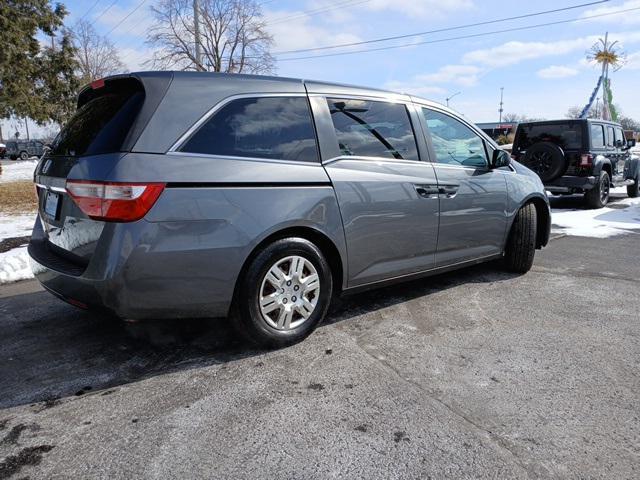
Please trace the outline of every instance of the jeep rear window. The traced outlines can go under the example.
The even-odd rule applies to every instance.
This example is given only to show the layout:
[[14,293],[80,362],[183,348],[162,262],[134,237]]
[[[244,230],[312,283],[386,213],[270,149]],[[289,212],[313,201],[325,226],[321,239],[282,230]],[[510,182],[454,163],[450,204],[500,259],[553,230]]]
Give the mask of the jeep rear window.
[[140,110],[144,100],[144,95],[141,84],[134,81],[117,80],[105,82],[105,86],[96,90],[94,96],[80,107],[62,129],[52,144],[50,155],[59,156],[77,156],[103,154],[121,151],[124,142]]
[[551,142],[559,146],[564,149],[578,149],[582,147],[582,124],[577,122],[573,123],[568,122],[566,123],[540,124],[522,124],[518,126],[517,135],[515,142],[517,146],[517,151],[524,151],[532,145],[538,142]]

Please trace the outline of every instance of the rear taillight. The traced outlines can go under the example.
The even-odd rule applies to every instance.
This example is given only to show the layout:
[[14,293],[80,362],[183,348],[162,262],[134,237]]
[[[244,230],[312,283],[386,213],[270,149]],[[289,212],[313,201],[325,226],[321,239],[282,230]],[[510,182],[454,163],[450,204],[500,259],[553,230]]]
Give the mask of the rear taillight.
[[580,166],[583,167],[588,167],[592,166],[593,160],[593,156],[590,154],[582,154],[580,158]]
[[68,180],[66,184],[66,189],[80,209],[89,217],[98,220],[121,222],[129,222],[141,219],[152,207],[164,189],[165,183],[123,183]]

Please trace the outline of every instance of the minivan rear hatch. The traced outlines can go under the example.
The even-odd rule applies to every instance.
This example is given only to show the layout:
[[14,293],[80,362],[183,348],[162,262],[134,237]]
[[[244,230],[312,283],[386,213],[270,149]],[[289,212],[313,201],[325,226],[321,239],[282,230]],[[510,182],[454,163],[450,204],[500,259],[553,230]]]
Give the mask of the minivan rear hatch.
[[105,180],[120,158],[130,150],[144,125],[139,124],[145,121],[143,113],[147,109],[145,89],[141,80],[133,76],[118,76],[94,82],[80,93],[76,112],[62,129],[36,168],[35,179],[39,205],[39,214],[46,238],[44,242],[49,250],[80,266],[88,264],[106,222],[91,218],[79,207],[67,188],[67,180],[84,181],[100,181]]

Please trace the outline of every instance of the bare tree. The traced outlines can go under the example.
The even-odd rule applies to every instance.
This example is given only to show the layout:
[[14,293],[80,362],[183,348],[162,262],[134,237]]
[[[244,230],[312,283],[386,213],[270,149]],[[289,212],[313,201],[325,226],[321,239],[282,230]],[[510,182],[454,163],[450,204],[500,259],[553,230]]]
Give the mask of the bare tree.
[[114,45],[106,36],[102,36],[97,33],[92,24],[85,20],[80,20],[73,26],[73,39],[74,45],[77,50],[76,55],[76,59],[79,65],[79,75],[83,83],[87,83],[105,76],[126,71],[125,67],[119,56],[118,51]]
[[200,21],[199,32],[202,53],[200,61],[196,58],[194,12],[193,0],[161,0],[158,5],[151,8],[156,21],[148,33],[147,43],[155,48],[153,58],[148,62],[153,68],[224,72],[231,73],[259,73],[272,72],[274,68],[274,59],[269,52],[274,40],[267,30],[259,4],[253,0],[200,0],[198,13]]

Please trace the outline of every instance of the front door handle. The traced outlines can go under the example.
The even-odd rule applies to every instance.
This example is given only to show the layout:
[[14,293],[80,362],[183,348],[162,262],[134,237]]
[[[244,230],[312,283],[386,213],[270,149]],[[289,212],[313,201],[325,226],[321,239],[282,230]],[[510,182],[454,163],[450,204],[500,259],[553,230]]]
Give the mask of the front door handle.
[[443,185],[438,188],[438,193],[442,195],[444,195],[448,198],[450,198],[456,195],[457,191],[458,191],[459,185]]

